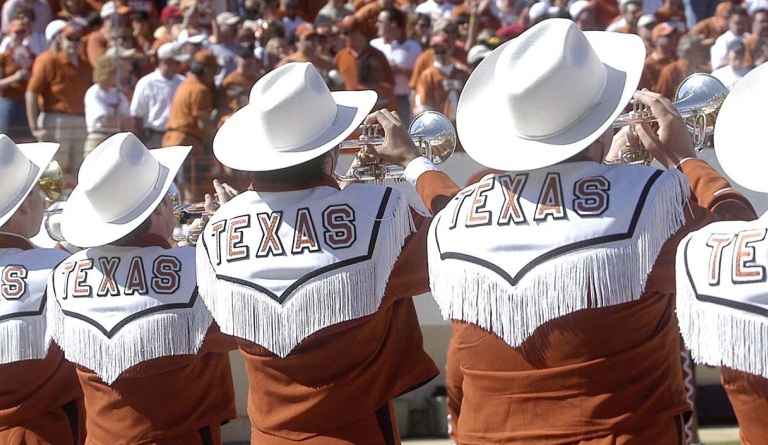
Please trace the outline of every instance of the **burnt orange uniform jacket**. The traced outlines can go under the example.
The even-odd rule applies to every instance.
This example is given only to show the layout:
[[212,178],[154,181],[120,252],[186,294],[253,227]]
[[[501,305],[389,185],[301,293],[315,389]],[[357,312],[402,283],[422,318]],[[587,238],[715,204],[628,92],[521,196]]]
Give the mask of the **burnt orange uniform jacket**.
[[[426,235],[431,219],[414,214],[414,221],[418,231],[407,238],[388,281],[384,297],[378,310],[372,315],[340,323],[321,330],[303,340],[286,358],[280,358],[259,345],[239,339],[239,345],[244,357],[249,381],[248,410],[252,426],[251,444],[266,445],[283,445],[297,443],[323,445],[359,444],[380,445],[400,442],[395,434],[388,443],[383,433],[394,429],[376,420],[387,420],[373,414],[382,413],[392,399],[424,384],[439,374],[432,360],[423,349],[423,340],[412,297],[429,291],[426,258]],[[281,191],[274,187],[267,188],[256,184],[252,189],[264,191]],[[327,177],[321,184],[338,188],[335,181]]]
[[[647,281],[646,290],[638,301],[608,307],[583,310],[555,319],[541,326],[519,347],[513,348],[493,334],[469,323],[453,322],[453,344],[448,356],[461,372],[448,383],[458,388],[449,394],[462,399],[455,401],[458,418],[458,438],[460,444],[554,444],[586,442],[592,445],[634,443],[661,445],[681,443],[681,414],[691,410],[685,398],[679,354],[679,334],[674,311],[674,268],[676,245],[685,234],[717,219],[754,219],[754,210],[745,198],[733,190],[715,170],[701,160],[688,160],[680,168],[689,179],[692,191],[686,225],[665,244]],[[417,182],[417,190],[431,210],[439,210],[451,191],[434,182],[435,173],[424,173]]]
[[768,379],[728,368],[721,367],[721,380],[736,414],[739,425],[740,440],[743,445],[757,445],[764,444],[768,438],[768,424],[766,420],[768,416]]
[[[220,333],[216,325],[210,328],[198,354],[162,357],[141,363],[127,370],[111,385],[107,385],[93,371],[77,366],[77,374],[84,393],[88,436],[86,445],[138,444],[145,445],[203,445],[201,435],[210,435],[213,444],[221,444],[221,423],[236,417],[234,390],[228,352],[236,347],[233,338]],[[153,246],[170,247],[161,237],[148,235],[133,244],[137,247]]]
[[[75,445],[83,443],[85,435],[82,411],[82,392],[78,384],[74,365],[64,359],[64,353],[53,343],[46,357],[40,360],[26,360],[0,365],[0,445]],[[11,248],[30,249],[34,247],[20,238],[0,234],[0,248]]]

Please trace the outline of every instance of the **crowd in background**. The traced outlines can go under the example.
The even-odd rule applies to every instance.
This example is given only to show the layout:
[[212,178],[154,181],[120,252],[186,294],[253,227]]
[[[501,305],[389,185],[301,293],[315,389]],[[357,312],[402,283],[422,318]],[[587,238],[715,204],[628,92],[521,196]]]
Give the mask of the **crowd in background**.
[[208,183],[210,175],[228,175],[214,164],[209,146],[218,127],[234,112],[249,102],[249,90],[260,77],[277,66],[292,62],[310,62],[320,71],[331,90],[373,89],[379,93],[378,108],[397,110],[404,121],[424,110],[439,110],[453,120],[460,92],[471,70],[497,46],[522,34],[529,26],[552,17],[572,18],[582,31],[605,30],[639,35],[648,47],[641,86],[672,97],[679,82],[692,72],[710,72],[730,88],[753,67],[768,59],[768,0],[550,0],[376,0],[202,0],[109,0],[7,0],[2,4],[0,55],[0,130],[18,142],[48,140],[63,143],[56,157],[72,183],[85,156],[102,141],[118,131],[134,131],[149,148],[176,145],[193,145],[193,152],[181,174],[187,199],[200,200],[196,185]]

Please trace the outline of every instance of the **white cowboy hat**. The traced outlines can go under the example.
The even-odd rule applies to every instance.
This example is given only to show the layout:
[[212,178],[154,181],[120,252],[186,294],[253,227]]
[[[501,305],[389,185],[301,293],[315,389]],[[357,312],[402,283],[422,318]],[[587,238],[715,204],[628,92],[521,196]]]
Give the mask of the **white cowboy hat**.
[[253,171],[270,171],[297,165],[322,155],[336,146],[355,130],[365,118],[376,103],[377,95],[374,91],[350,91],[330,92],[322,78],[312,64],[294,62],[282,66],[265,75],[252,87],[249,104],[232,115],[220,128],[213,141],[213,150],[216,157],[221,163],[236,170]]
[[740,80],[728,94],[718,114],[714,134],[714,147],[717,158],[724,172],[735,182],[748,189],[764,193],[768,193],[768,181],[765,174],[765,166],[768,161],[768,151],[755,132],[765,123],[764,110],[764,103],[768,93],[768,63],[755,68]]
[[472,73],[464,88],[457,107],[457,132],[465,151],[477,162],[491,168],[516,171],[537,169],[563,161],[584,149],[606,131],[632,97],[642,74],[646,50],[642,40],[636,35],[607,32],[581,32],[573,21],[565,19],[548,19],[534,26],[517,38],[502,45],[485,58]]
[[178,171],[189,153],[191,146],[175,146],[149,150],[132,133],[124,132],[111,136],[94,149],[84,160],[78,174],[78,184],[70,195],[61,217],[61,233],[69,243],[82,247],[93,247],[111,243],[130,233],[150,216],[166,195]]
[[0,226],[6,223],[21,205],[31,190],[37,183],[46,168],[53,158],[60,144],[44,142],[38,143],[16,144],[6,135],[0,133]]

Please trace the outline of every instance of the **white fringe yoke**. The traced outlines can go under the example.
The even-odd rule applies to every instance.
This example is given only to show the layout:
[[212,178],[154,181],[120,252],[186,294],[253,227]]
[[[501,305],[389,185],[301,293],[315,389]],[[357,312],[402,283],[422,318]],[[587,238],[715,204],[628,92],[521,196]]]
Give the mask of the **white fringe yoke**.
[[768,289],[766,271],[768,264],[768,212],[758,220],[749,222],[731,221],[714,223],[688,235],[678,246],[676,267],[677,279],[677,313],[683,338],[693,357],[697,362],[713,366],[723,366],[768,378]]
[[560,164],[531,172],[490,175],[461,192],[435,218],[430,229],[428,246],[431,289],[445,319],[465,320],[493,332],[511,346],[519,346],[540,326],[550,320],[585,308],[615,305],[640,298],[649,274],[664,242],[685,223],[684,209],[691,190],[686,178],[677,170],[662,172],[653,168],[627,165],[603,165],[590,162]]
[[14,248],[0,249],[0,365],[18,361],[45,358],[48,348],[48,342],[45,337],[46,325],[45,313],[46,299],[46,285],[49,274],[54,267],[67,257],[68,253],[55,249],[35,249],[25,250]]
[[280,357],[286,357],[299,342],[323,328],[374,313],[381,303],[389,276],[407,236],[415,230],[406,195],[395,189],[353,183],[343,190],[322,186],[304,190],[277,192],[244,192],[219,209],[208,224],[197,245],[199,290],[202,297],[223,332],[261,345]]
[[107,384],[111,384],[127,369],[142,362],[166,356],[196,354],[201,346],[213,318],[198,297],[195,274],[195,250],[191,247],[167,249],[159,247],[126,247],[106,246],[81,251],[74,254],[56,268],[49,281],[48,326],[47,336],[59,344],[68,360],[92,370]]

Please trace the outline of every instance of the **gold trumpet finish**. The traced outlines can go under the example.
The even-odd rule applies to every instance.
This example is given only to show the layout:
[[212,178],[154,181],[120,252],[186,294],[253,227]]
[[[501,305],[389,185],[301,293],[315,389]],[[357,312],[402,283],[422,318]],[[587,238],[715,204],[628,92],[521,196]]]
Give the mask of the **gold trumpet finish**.
[[46,199],[53,202],[58,200],[63,190],[65,182],[63,172],[59,164],[56,160],[52,160],[48,165],[44,171],[38,182],[39,187]]
[[[434,111],[426,111],[416,116],[410,124],[408,132],[421,154],[437,165],[444,162],[452,155],[455,149],[457,139],[456,132],[448,118],[442,114]],[[336,180],[342,182],[366,182],[381,183],[384,179],[403,180],[404,170],[401,166],[376,164],[363,164],[353,168],[350,175],[335,175]],[[361,126],[361,135],[357,140],[341,142],[341,149],[361,148],[367,145],[380,145],[384,143],[386,137],[378,132],[379,124]]]
[[[694,147],[697,152],[702,150],[708,136],[714,132],[714,123],[718,112],[729,91],[718,79],[708,74],[702,73],[695,73],[685,78],[678,87],[673,105],[684,119],[693,138]],[[614,122],[614,129],[630,124],[630,131],[634,131],[634,125],[647,122],[655,122],[656,118],[647,106],[633,101],[633,110],[619,116]],[[653,158],[641,147],[636,147],[628,143],[626,148],[620,152],[619,157],[622,163],[639,164],[649,165]]]

